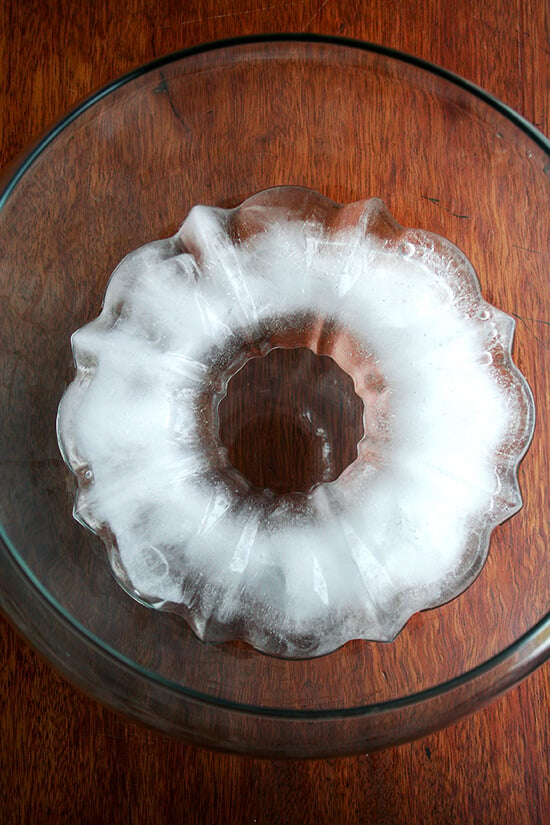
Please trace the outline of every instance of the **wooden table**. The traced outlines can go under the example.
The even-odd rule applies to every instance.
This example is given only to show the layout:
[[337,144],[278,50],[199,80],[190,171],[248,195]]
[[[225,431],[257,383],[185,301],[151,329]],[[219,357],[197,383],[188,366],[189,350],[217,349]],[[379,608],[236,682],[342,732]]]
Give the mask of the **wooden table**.
[[[550,823],[550,669],[545,665],[504,698],[449,729],[407,745],[354,758],[303,762],[265,761],[215,753],[182,744],[130,724],[70,687],[36,656],[6,621],[0,622],[2,675],[0,690],[1,735],[0,820],[4,823],[210,823],[424,823]],[[377,0],[308,0],[287,5],[258,0],[128,0],[123,4],[98,0],[64,3],[59,0],[2,0],[0,7],[0,168],[9,163],[31,140],[81,98],[125,71],[157,56],[204,41],[258,32],[303,31],[337,34],[382,43],[435,62],[470,79],[512,106],[545,133],[550,134],[550,6],[537,0],[463,0],[455,5],[442,0],[393,4]]]

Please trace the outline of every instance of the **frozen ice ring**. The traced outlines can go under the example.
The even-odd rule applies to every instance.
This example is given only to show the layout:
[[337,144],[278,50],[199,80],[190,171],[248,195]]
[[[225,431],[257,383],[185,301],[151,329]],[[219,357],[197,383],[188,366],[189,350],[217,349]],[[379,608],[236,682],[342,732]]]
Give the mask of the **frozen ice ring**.
[[[131,595],[148,606],[180,613],[203,642],[243,639],[262,652],[291,658],[324,655],[352,639],[392,641],[414,612],[442,604],[462,592],[480,572],[487,554],[491,530],[522,507],[516,471],[534,430],[534,407],[529,387],[511,360],[514,320],[482,299],[476,274],[466,257],[449,241],[424,231],[402,229],[378,198],[342,206],[302,187],[278,187],[258,193],[233,210],[195,206],[175,236],[144,246],[126,257],[111,276],[100,316],[75,333],[72,342],[77,374],[58,407],[58,436],[62,455],[78,480],[74,516],[104,539],[115,576]],[[218,410],[232,376],[250,359],[280,347],[307,347],[317,355],[329,355],[351,377],[363,407],[363,431],[355,459],[336,479],[284,495],[256,487],[231,465],[219,433]]]

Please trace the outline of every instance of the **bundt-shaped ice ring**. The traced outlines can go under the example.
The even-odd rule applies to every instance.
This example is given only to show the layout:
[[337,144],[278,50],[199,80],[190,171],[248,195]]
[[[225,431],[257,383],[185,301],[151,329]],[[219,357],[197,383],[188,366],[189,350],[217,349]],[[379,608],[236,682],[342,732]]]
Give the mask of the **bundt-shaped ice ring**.
[[[58,432],[63,457],[78,479],[75,516],[104,539],[115,575],[129,593],[147,605],[180,613],[204,642],[242,638],[261,651],[288,658],[327,654],[352,638],[391,641],[414,612],[448,601],[470,584],[484,564],[492,528],[521,508],[516,469],[533,431],[534,409],[528,386],[510,359],[514,320],[484,301],[472,266],[455,246],[435,234],[400,228],[378,198],[343,206],[301,187],[279,187],[256,194],[234,210],[195,206],[175,236],[144,246],[126,257],[111,276],[100,316],[74,334],[72,342],[77,372],[59,407]],[[290,344],[330,356],[351,376],[364,408],[364,430],[356,460],[337,478],[300,494],[278,495],[256,488],[231,466],[219,436],[217,410],[231,376],[250,358]]]

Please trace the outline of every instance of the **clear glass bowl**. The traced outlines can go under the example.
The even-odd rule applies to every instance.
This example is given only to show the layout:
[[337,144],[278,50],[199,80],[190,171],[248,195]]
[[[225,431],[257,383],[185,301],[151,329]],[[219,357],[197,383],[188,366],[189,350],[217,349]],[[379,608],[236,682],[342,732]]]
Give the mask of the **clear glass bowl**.
[[[281,36],[214,44],[167,57],[129,75],[88,100],[50,132],[7,179],[0,203],[0,271],[2,302],[0,455],[1,593],[3,610],[57,669],[92,696],[135,719],[201,744],[270,756],[321,756],[355,753],[403,741],[442,726],[478,708],[519,681],[550,654],[548,511],[544,480],[548,478],[548,306],[550,143],[523,119],[480,90],[438,68],[379,47],[323,37]],[[290,661],[262,655],[241,642],[205,646],[177,616],[153,610],[129,598],[116,583],[100,540],[72,519],[73,480],[58,451],[55,424],[58,401],[73,376],[70,334],[98,314],[109,275],[126,253],[150,241],[173,235],[193,205],[203,203],[232,208],[255,192],[280,183],[307,186],[342,204],[380,196],[401,225],[421,227],[453,241],[475,265],[484,298],[518,320],[513,357],[534,392],[538,420],[531,447],[518,472],[525,507],[494,531],[487,561],[476,581],[458,598],[436,609],[416,614],[393,643],[350,642],[333,654],[318,659]]]

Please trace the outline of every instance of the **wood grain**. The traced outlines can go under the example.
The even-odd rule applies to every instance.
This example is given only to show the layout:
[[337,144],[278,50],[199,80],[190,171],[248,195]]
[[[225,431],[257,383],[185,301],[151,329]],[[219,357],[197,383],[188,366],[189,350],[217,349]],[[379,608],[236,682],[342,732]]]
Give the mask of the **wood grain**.
[[[7,823],[165,823],[376,823],[549,823],[550,751],[550,670],[546,665],[511,693],[463,722],[413,743],[356,758],[295,763],[228,756],[188,746],[133,725],[96,704],[55,675],[27,646],[4,620],[0,625],[2,676],[0,687],[0,821]],[[0,168],[4,167],[55,119],[95,89],[151,58],[207,40],[262,31],[316,31],[380,42],[433,61],[474,81],[522,113],[548,135],[550,128],[550,12],[547,4],[525,0],[512,5],[503,0],[467,0],[452,7],[444,0],[404,0],[398,6],[377,0],[313,0],[283,5],[260,0],[192,0],[183,4],[162,0],[128,0],[124,5],[86,0],[78,4],[1,0],[0,11]],[[543,484],[535,501],[540,509],[547,505]]]

